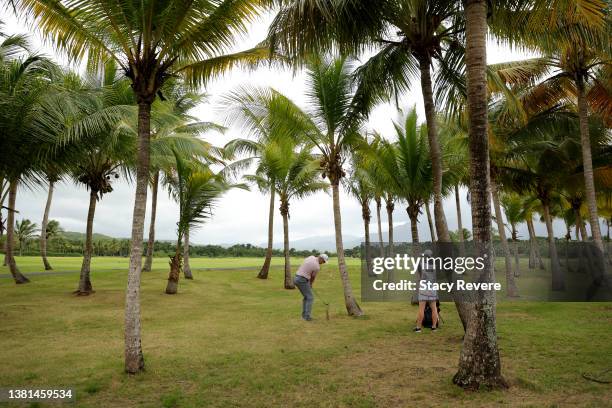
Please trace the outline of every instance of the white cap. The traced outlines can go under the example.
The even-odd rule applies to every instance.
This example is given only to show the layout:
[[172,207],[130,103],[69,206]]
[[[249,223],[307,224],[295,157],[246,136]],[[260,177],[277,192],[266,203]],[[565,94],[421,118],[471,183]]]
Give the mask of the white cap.
[[329,258],[328,254],[322,253],[318,255],[321,259],[323,259],[325,263],[327,263]]

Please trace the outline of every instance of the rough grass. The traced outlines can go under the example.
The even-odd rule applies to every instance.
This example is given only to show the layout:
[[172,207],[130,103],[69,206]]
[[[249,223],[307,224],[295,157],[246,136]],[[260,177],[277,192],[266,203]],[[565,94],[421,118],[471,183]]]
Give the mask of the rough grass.
[[[123,374],[123,313],[127,258],[95,258],[91,279],[96,293],[86,298],[71,295],[78,282],[78,273],[31,276],[32,284],[16,286],[7,278],[0,279],[0,387],[75,387],[78,407],[343,407],[440,406],[612,406],[612,386],[583,380],[582,372],[596,373],[612,367],[612,304],[501,302],[498,308],[498,331],[504,374],[513,387],[505,391],[465,392],[450,383],[458,361],[462,333],[453,304],[442,304],[445,325],[437,332],[411,333],[416,309],[404,303],[363,303],[367,316],[358,320],[345,316],[340,281],[332,265],[325,265],[316,285],[319,294],[331,303],[331,320],[326,322],[323,302],[315,301],[313,323],[299,320],[301,302],[299,292],[282,289],[282,269],[274,268],[267,282],[255,278],[257,270],[194,271],[194,281],[180,280],[178,295],[170,296],[163,293],[168,270],[166,259],[156,259],[154,272],[142,274],[142,319],[146,372],[133,377]],[[192,267],[259,266],[261,259],[195,259]],[[78,270],[78,258],[56,258],[51,260],[57,271]],[[41,271],[38,258],[18,258],[24,272]],[[355,263],[350,269],[354,290],[359,293],[358,269]]]

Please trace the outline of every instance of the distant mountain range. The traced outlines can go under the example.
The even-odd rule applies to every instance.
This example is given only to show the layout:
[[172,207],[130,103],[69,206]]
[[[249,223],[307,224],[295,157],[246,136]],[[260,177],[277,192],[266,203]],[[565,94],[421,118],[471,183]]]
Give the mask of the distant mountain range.
[[[335,239],[335,235],[325,235],[305,238],[296,240],[290,240],[290,247],[299,250],[310,250],[315,249],[321,251],[331,251],[335,252],[336,248]],[[408,223],[398,225],[394,226],[393,230],[395,242],[407,242],[411,241],[410,234],[410,229]],[[364,238],[359,236],[349,235],[343,235],[343,243],[345,248],[352,248],[359,245],[363,242]],[[376,224],[371,224],[371,228],[370,232],[372,241],[378,241],[378,236]],[[382,231],[383,233],[383,240],[387,242],[388,234],[388,229]],[[274,242],[274,248],[282,249],[282,242]],[[259,243],[258,246],[265,247],[268,243]]]
[[[309,237],[290,241],[291,248],[298,250],[307,250],[330,251],[335,252],[336,248],[334,235],[325,235],[319,236]],[[411,241],[409,225],[407,223],[394,226],[394,241],[399,242],[406,242]],[[364,237],[352,235],[343,235],[344,248],[352,248],[360,245]],[[61,233],[67,240],[85,240],[85,234],[80,232],[69,231],[65,231]],[[93,240],[127,239],[112,237],[104,234],[94,233]],[[378,239],[376,224],[371,224],[371,241],[377,241]],[[274,248],[282,249],[282,237],[277,237],[277,242],[274,243]],[[226,248],[239,243],[224,243],[219,245]],[[387,242],[388,230],[383,230],[383,239]],[[267,243],[263,243],[253,244],[261,247],[266,247]],[[199,243],[192,243],[192,245],[202,245]]]
[[[86,234],[81,232],[67,231],[63,231],[59,234],[62,236],[66,239],[69,240],[79,240],[84,241],[86,237]],[[116,238],[102,234],[98,233],[94,233],[93,235],[93,239],[96,240],[105,240],[120,239],[124,239],[122,238]]]

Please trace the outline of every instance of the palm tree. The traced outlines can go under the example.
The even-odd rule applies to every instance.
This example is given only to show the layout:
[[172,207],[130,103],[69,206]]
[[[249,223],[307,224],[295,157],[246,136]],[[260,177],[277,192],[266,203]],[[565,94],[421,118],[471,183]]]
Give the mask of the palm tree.
[[501,33],[512,43],[516,43],[543,52],[543,57],[508,64],[502,75],[505,80],[511,83],[534,83],[540,79],[544,80],[534,87],[541,103],[548,104],[563,100],[574,100],[577,108],[580,127],[585,192],[593,240],[603,254],[603,244],[597,210],[595,182],[589,132],[589,110],[605,115],[610,113],[612,106],[608,84],[612,67],[611,59],[612,51],[609,40],[610,22],[607,16],[609,6],[603,1],[592,1],[587,5],[571,2],[560,7],[550,7],[547,3],[537,1],[532,8],[514,15],[511,31],[504,29],[502,21],[498,26]]
[[[367,271],[372,271],[371,260],[371,252],[370,227],[371,215],[370,204],[375,194],[376,189],[370,174],[362,167],[363,163],[363,153],[355,152],[352,156],[352,168],[349,177],[345,178],[344,183],[346,191],[357,200],[361,207],[362,218],[364,225],[364,243],[363,247],[364,253],[363,255],[366,261]],[[382,231],[379,237],[382,242]],[[382,250],[382,243],[381,244],[381,252]]]
[[[360,131],[365,118],[360,114],[364,102],[360,95],[356,95],[351,76],[351,65],[344,57],[328,60],[317,57],[310,60],[307,71],[308,85],[307,97],[310,109],[306,112],[287,100],[280,104],[274,105],[275,113],[265,115],[272,132],[287,138],[291,137],[309,141],[316,149],[320,157],[320,165],[323,177],[328,178],[332,188],[336,249],[341,280],[343,285],[345,305],[350,316],[359,316],[363,314],[354,296],[346,266],[342,236],[339,187],[341,180],[345,175],[343,165],[347,152],[361,142]],[[258,98],[243,101],[256,109],[266,110]]]
[[35,237],[37,230],[37,224],[33,223],[28,219],[24,219],[21,221],[16,221],[15,229],[15,233],[16,237],[20,244],[19,251],[19,255],[22,256],[23,250],[26,246],[28,242]]
[[[229,122],[237,125],[248,134],[255,136],[255,140],[240,138],[231,141],[223,148],[229,157],[239,154],[248,156],[235,162],[231,166],[234,172],[246,168],[258,160],[258,176],[253,180],[261,192],[270,194],[270,199],[268,215],[268,236],[266,254],[263,265],[257,276],[260,279],[267,279],[270,267],[273,249],[274,206],[276,195],[275,186],[276,182],[269,166],[264,163],[264,154],[270,148],[270,144],[285,138],[296,138],[295,134],[288,134],[274,124],[280,121],[285,114],[285,109],[298,110],[293,102],[273,89],[266,89],[245,87],[227,94],[222,101],[222,107]],[[297,137],[296,143],[304,142]],[[275,115],[281,116],[275,120]]]
[[433,186],[434,215],[438,239],[442,242],[449,242],[450,238],[442,204],[442,184],[443,166],[438,138],[431,69],[433,61],[441,59],[448,48],[456,44],[458,33],[462,31],[462,17],[460,3],[450,0],[411,0],[391,1],[385,0],[365,1],[343,0],[334,3],[333,7],[326,2],[312,1],[290,2],[281,9],[271,26],[269,39],[273,45],[291,56],[321,51],[321,47],[328,49],[336,46],[345,52],[359,53],[375,44],[380,46],[376,54],[360,67],[357,73],[359,92],[365,100],[387,99],[394,93],[405,91],[409,87],[411,78],[419,74],[427,125],[429,146],[434,181]]
[[[509,297],[519,297],[518,290],[514,279],[515,274],[512,270],[511,254],[506,235],[504,222],[500,202],[500,191],[498,187],[498,183],[496,180],[496,175],[495,173],[491,175],[490,187],[491,185],[491,195],[493,203],[498,232],[504,255],[504,260],[506,271],[505,275],[506,277],[506,295]],[[493,164],[490,169],[496,169]]]
[[214,173],[205,163],[194,161],[187,162],[175,151],[175,169],[171,177],[167,181],[171,195],[179,206],[179,219],[177,223],[177,241],[175,253],[170,262],[170,270],[165,293],[170,294],[177,294],[180,273],[182,268],[183,242],[184,235],[187,230],[192,230],[201,224],[212,215],[212,210],[215,203],[225,192],[234,187],[246,188],[241,185],[230,185],[225,179],[222,173]]
[[26,38],[21,36],[12,36],[4,39],[0,46],[0,128],[1,135],[0,140],[0,175],[4,183],[3,199],[7,192],[7,235],[5,260],[16,284],[26,283],[30,281],[21,273],[13,256],[15,239],[14,235],[17,191],[19,183],[35,182],[36,171],[44,164],[49,149],[52,144],[48,139],[41,140],[39,128],[34,125],[41,110],[41,102],[46,96],[57,68],[48,60],[40,56],[29,52]]
[[114,60],[129,79],[138,105],[138,155],[136,177],[136,193],[132,224],[130,264],[126,297],[125,338],[125,368],[128,373],[139,373],[144,367],[140,334],[140,314],[139,293],[142,257],[142,247],[148,183],[150,179],[149,154],[151,105],[167,79],[176,76],[184,77],[189,84],[204,85],[208,80],[237,65],[252,65],[269,55],[269,47],[258,47],[232,54],[223,54],[232,45],[237,34],[246,32],[246,23],[259,14],[262,9],[259,2],[226,0],[218,2],[208,0],[155,2],[137,6],[106,0],[93,0],[85,7],[78,1],[58,2],[54,0],[16,0],[12,3],[18,11],[33,18],[46,37],[52,41],[74,61],[87,60],[89,68],[96,69],[109,60]]
[[44,266],[45,270],[51,270],[53,269],[47,258],[47,252],[48,234],[45,232],[48,231],[49,216],[50,212],[54,189],[55,184],[61,179],[57,175],[47,174],[48,188],[48,193],[42,220],[41,224],[40,247],[40,251]]
[[[224,131],[223,127],[213,123],[200,121],[188,114],[190,110],[205,99],[205,94],[191,92],[186,90],[184,84],[177,80],[166,82],[163,91],[165,101],[158,100],[153,103],[151,109],[151,178],[150,182],[151,194],[151,207],[149,231],[143,271],[151,271],[155,241],[155,229],[157,213],[157,199],[159,187],[164,170],[171,169],[174,161],[173,153],[167,150],[173,148],[178,150],[184,157],[206,155],[214,151],[208,144],[197,138],[209,130]],[[184,260],[184,271],[187,275],[190,272],[188,255]],[[133,125],[130,130],[137,136],[138,129]],[[188,231],[184,236],[188,239]],[[188,252],[189,245],[185,246]]]
[[359,316],[363,314],[353,294],[344,257],[344,247],[342,237],[342,226],[340,210],[340,200],[339,187],[341,179],[345,176],[343,168],[346,152],[360,142],[360,127],[365,119],[360,113],[362,109],[361,95],[357,94],[352,86],[350,65],[345,58],[336,58],[328,61],[316,58],[309,66],[308,72],[309,88],[307,92],[312,110],[311,114],[312,118],[301,122],[299,127],[305,125],[305,134],[318,149],[321,156],[320,164],[324,175],[329,181],[332,188],[333,207],[336,243],[336,250],[341,280],[343,285],[345,304],[348,314],[352,316]]
[[112,132],[92,135],[92,139],[81,142],[86,145],[84,155],[72,174],[76,182],[85,184],[90,193],[86,231],[85,250],[81,268],[79,284],[75,294],[82,296],[90,295],[93,291],[90,278],[91,260],[93,253],[93,226],[96,204],[104,195],[113,191],[112,184],[113,179],[119,178],[120,167],[128,162],[134,153],[136,140],[126,133],[122,133],[118,136]]
[[[490,174],[489,164],[490,156],[489,152],[488,121],[488,106],[486,63],[487,10],[487,0],[468,0],[464,3],[466,25],[465,52],[469,146],[470,158],[470,185],[473,237],[480,256],[485,255],[492,260],[491,241]],[[502,375],[496,332],[495,292],[490,291],[478,294],[477,300],[470,308],[468,322],[460,357],[458,370],[453,379],[454,383],[462,387],[477,389],[481,386],[496,387],[508,387]],[[494,271],[490,261],[485,264],[482,277],[486,282],[495,282]]]
[[516,194],[506,192],[501,195],[500,200],[501,205],[503,208],[507,221],[510,225],[511,239],[513,243],[513,251],[515,260],[514,271],[514,276],[520,276],[520,269],[518,249],[518,234],[517,225],[525,221],[525,210],[523,198]]
[[[63,230],[57,220],[49,220],[47,223],[45,231],[45,237],[46,243],[52,242],[52,240],[60,236],[60,235],[63,231]],[[42,232],[41,230],[41,234],[42,236]]]
[[408,205],[406,209],[411,223],[412,242],[416,244],[419,240],[417,223],[422,207],[430,196],[432,192],[433,178],[432,168],[427,141],[427,125],[418,126],[416,108],[412,108],[405,117],[402,125],[394,123],[397,139],[397,143],[382,142],[381,148],[376,153],[379,160],[379,167],[384,173],[383,177],[377,182],[382,183],[385,179],[391,183],[385,185],[389,190],[405,201]]
[[[284,255],[285,259],[284,270],[284,289],[294,289],[293,279],[290,262],[289,225],[289,216],[290,200],[295,199],[300,199],[327,188],[328,184],[317,180],[319,176],[319,163],[311,154],[312,147],[307,145],[295,150],[296,144],[290,139],[286,139],[270,142],[263,154],[258,174],[244,177],[249,181],[262,183],[260,174],[270,174],[274,182],[274,190],[278,193],[280,204],[279,210],[283,220],[284,244]],[[268,169],[260,169],[264,166]]]

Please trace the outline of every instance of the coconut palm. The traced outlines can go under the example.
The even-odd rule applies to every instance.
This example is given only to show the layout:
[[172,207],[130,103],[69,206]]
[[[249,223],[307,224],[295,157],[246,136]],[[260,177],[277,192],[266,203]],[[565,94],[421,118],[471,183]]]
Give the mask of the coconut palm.
[[[206,156],[212,153],[217,153],[215,149],[210,149],[210,145],[197,138],[210,130],[224,131],[223,127],[210,122],[199,121],[189,114],[190,110],[207,98],[205,94],[188,91],[180,81],[173,80],[166,83],[163,89],[164,101],[158,100],[153,103],[151,109],[151,178],[150,182],[151,194],[151,206],[149,231],[143,271],[151,271],[155,240],[155,229],[157,213],[157,199],[159,187],[164,170],[171,169],[175,160],[171,149],[176,149],[182,156]],[[190,274],[188,253],[184,261],[184,271],[186,275]],[[131,126],[130,131],[136,135],[138,130],[136,126]],[[189,245],[184,245],[188,252]],[[188,230],[185,235],[188,241]]]
[[[348,177],[344,181],[344,185],[347,192],[357,200],[361,208],[362,218],[364,225],[364,243],[363,248],[368,272],[372,271],[371,260],[371,252],[370,227],[371,215],[370,204],[375,195],[376,188],[374,187],[375,183],[368,171],[363,168],[363,159],[367,160],[362,152],[355,152],[352,156],[352,168]],[[382,232],[380,231],[380,240],[382,240]]]
[[447,224],[442,205],[442,183],[443,165],[438,137],[431,71],[433,62],[442,58],[447,49],[456,43],[458,34],[463,30],[461,7],[459,2],[448,0],[355,1],[343,0],[332,4],[313,0],[305,2],[290,2],[281,9],[270,29],[270,42],[291,56],[312,52],[321,52],[320,48],[336,46],[348,52],[359,53],[375,44],[379,46],[377,53],[361,66],[357,73],[359,92],[365,100],[376,99],[387,99],[393,94],[407,90],[412,78],[420,74],[420,82],[427,124],[429,147],[434,177],[433,188],[434,215],[438,239],[443,242],[450,242]]
[[499,30],[512,43],[516,43],[540,51],[545,55],[530,60],[507,63],[502,72],[503,79],[510,83],[536,83],[541,80],[534,88],[534,104],[548,104],[558,101],[569,100],[575,103],[580,123],[581,151],[584,168],[583,174],[586,200],[593,239],[598,248],[603,252],[603,245],[597,209],[595,181],[589,131],[589,111],[601,114],[606,118],[612,110],[612,101],[609,82],[612,71],[612,50],[609,39],[610,21],[606,17],[609,6],[605,2],[594,0],[581,5],[577,2],[569,2],[560,7],[550,7],[537,1],[534,8],[517,14],[513,18],[513,27],[517,28],[510,32]]
[[24,219],[20,221],[16,221],[15,228],[15,235],[20,245],[19,250],[19,255],[22,256],[24,247],[26,247],[27,243],[35,237],[38,230],[37,224],[33,223],[28,219]]
[[26,48],[26,39],[22,37],[7,37],[0,45],[0,135],[0,149],[3,153],[0,157],[0,175],[4,184],[3,198],[7,192],[7,212],[6,229],[7,235],[5,260],[14,279],[17,284],[30,282],[20,271],[13,256],[15,239],[14,235],[17,191],[19,183],[30,183],[35,180],[36,170],[40,169],[51,143],[47,140],[39,140],[40,132],[35,124],[40,110],[40,102],[48,92],[56,67],[49,61],[39,55],[29,53]]
[[[255,140],[242,138],[234,139],[223,148],[228,156],[241,155],[248,156],[231,164],[234,171],[238,171],[258,162],[258,171],[257,176],[253,181],[261,192],[270,194],[270,199],[268,215],[268,236],[266,254],[262,267],[257,275],[258,279],[267,279],[271,262],[273,247],[274,206],[276,195],[274,174],[271,172],[272,168],[264,162],[265,153],[270,148],[270,144],[285,138],[293,138],[296,143],[305,142],[294,134],[288,134],[279,126],[274,125],[282,121],[286,110],[300,110],[291,100],[273,89],[242,87],[226,95],[222,102],[222,109],[225,113],[229,122],[238,126],[248,134],[254,136]],[[275,115],[280,116],[275,119]]]
[[176,294],[182,265],[184,233],[188,230],[193,230],[212,216],[212,210],[214,205],[225,192],[234,187],[246,188],[245,186],[228,184],[222,173],[214,173],[205,163],[198,161],[185,161],[178,152],[175,152],[175,170],[167,180],[169,190],[172,197],[177,203],[179,207],[179,219],[177,223],[177,241],[175,253],[170,262],[170,270],[165,293],[170,294]]
[[[487,129],[488,121],[488,106],[486,60],[487,13],[488,4],[486,0],[466,0],[464,7],[466,26],[465,53],[467,93],[468,133],[470,160],[470,186],[472,217],[473,237],[480,256],[487,255],[488,259],[492,260],[491,241],[490,176],[489,161],[489,141]],[[496,387],[508,387],[502,375],[496,332],[495,292],[487,291],[479,294],[477,300],[465,313],[470,313],[460,357],[458,370],[453,379],[454,383],[462,387],[477,389],[481,386]],[[495,282],[494,271],[490,261],[485,264],[482,277],[485,281]]]
[[329,180],[332,190],[333,207],[336,243],[336,250],[341,280],[343,285],[345,304],[348,314],[352,316],[358,316],[363,314],[353,294],[344,257],[344,247],[342,237],[342,226],[340,210],[340,200],[339,187],[341,180],[345,175],[343,165],[348,150],[360,143],[360,128],[365,118],[360,114],[362,101],[360,95],[356,93],[351,80],[351,64],[344,58],[326,60],[318,58],[311,62],[308,68],[308,89],[307,94],[311,111],[311,117],[301,121],[296,128],[305,130],[305,134],[317,148],[321,157],[320,163],[324,176]]
[[53,269],[47,258],[47,254],[48,234],[45,232],[48,231],[49,216],[50,212],[54,189],[55,184],[61,179],[57,175],[49,173],[47,176],[48,186],[48,190],[46,202],[42,220],[41,225],[40,246],[40,250],[41,256],[45,270],[51,270]]
[[138,119],[139,141],[135,199],[131,241],[132,245],[126,295],[125,354],[125,370],[130,373],[137,373],[145,367],[141,347],[139,294],[143,235],[148,183],[150,179],[149,152],[151,105],[167,79],[176,76],[183,76],[189,84],[199,85],[237,65],[256,63],[269,55],[269,47],[258,47],[232,54],[224,54],[232,46],[237,35],[246,31],[246,23],[259,14],[262,9],[259,2],[226,0],[222,1],[198,0],[188,3],[177,1],[162,2],[156,1],[138,5],[101,0],[90,1],[85,6],[81,1],[29,0],[16,0],[12,3],[20,13],[31,17],[41,29],[43,34],[75,61],[87,60],[89,68],[96,69],[110,59],[115,60],[130,81],[139,110]]
[[408,204],[406,209],[411,223],[412,242],[418,244],[419,240],[417,223],[422,207],[430,196],[432,192],[433,175],[431,161],[429,157],[429,148],[427,142],[427,125],[417,125],[417,116],[416,109],[414,108],[409,111],[401,125],[394,123],[397,139],[397,143],[383,142],[379,153],[380,161],[380,166],[386,173],[385,179],[393,182],[387,187]]
[[520,269],[518,249],[518,234],[517,225],[525,221],[525,210],[523,198],[514,193],[504,192],[500,197],[500,203],[503,208],[506,219],[510,227],[511,239],[513,243],[513,250],[515,262],[514,265],[514,276],[520,276]]
[[112,184],[113,180],[119,178],[120,166],[127,164],[135,152],[135,139],[124,133],[117,134],[112,132],[93,135],[92,139],[81,141],[86,147],[83,156],[73,173],[73,177],[76,182],[84,184],[89,191],[89,205],[87,219],[85,247],[78,288],[74,293],[81,296],[91,294],[93,290],[90,278],[91,260],[93,253],[93,226],[96,204],[104,195],[113,191]]
[[[286,139],[271,142],[266,146],[257,174],[269,174],[274,181],[274,190],[278,193],[280,204],[279,210],[283,220],[284,244],[284,255],[285,259],[284,270],[284,289],[294,289],[293,276],[291,271],[290,258],[289,223],[289,212],[291,200],[304,198],[319,191],[327,189],[328,184],[318,180],[320,174],[319,163],[311,154],[312,147],[307,145],[300,147],[297,151],[294,141]],[[256,174],[244,177],[251,182],[259,182],[260,175]],[[266,167],[265,171],[262,167]]]
[[[343,167],[347,152],[361,142],[360,131],[365,118],[360,114],[363,101],[355,91],[351,77],[353,65],[345,58],[327,59],[320,57],[312,57],[309,63],[307,73],[308,88],[307,95],[309,109],[305,112],[291,102],[275,105],[275,114],[266,115],[271,131],[277,134],[309,141],[315,148],[320,156],[320,165],[323,176],[329,180],[332,188],[332,193],[337,254],[341,280],[343,285],[345,304],[349,315],[358,316],[363,314],[354,296],[346,266],[342,236],[339,187],[341,180],[345,175]],[[245,102],[257,109],[262,105],[256,98]]]

